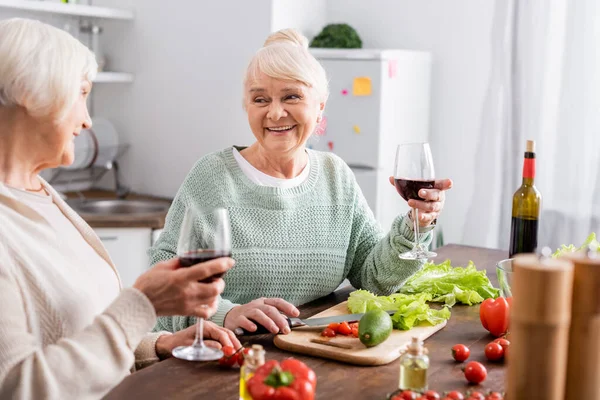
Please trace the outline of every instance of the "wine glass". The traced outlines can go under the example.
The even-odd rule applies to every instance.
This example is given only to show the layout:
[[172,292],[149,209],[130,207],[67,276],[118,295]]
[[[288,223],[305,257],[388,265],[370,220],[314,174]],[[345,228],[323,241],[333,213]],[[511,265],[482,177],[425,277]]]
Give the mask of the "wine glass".
[[[394,172],[394,180],[396,189],[403,199],[407,201],[411,199],[418,200],[423,200],[418,194],[421,189],[429,189],[434,188],[435,178],[433,161],[429,143],[407,143],[398,145],[396,153]],[[399,254],[399,258],[411,260],[431,258],[438,254],[427,250],[426,246],[419,242],[419,214],[418,209],[413,208],[413,219],[415,238],[412,250]]]
[[[203,209],[192,207],[188,207],[185,212],[181,228],[177,252],[181,267],[190,267],[196,264],[218,258],[231,256],[231,244],[229,218],[227,210],[223,208]],[[175,358],[193,361],[205,361],[218,360],[223,356],[223,352],[205,345],[203,339],[203,318],[197,317],[195,340],[191,346],[180,346],[173,349],[172,353]],[[211,276],[201,282],[208,283],[223,276],[223,273]]]

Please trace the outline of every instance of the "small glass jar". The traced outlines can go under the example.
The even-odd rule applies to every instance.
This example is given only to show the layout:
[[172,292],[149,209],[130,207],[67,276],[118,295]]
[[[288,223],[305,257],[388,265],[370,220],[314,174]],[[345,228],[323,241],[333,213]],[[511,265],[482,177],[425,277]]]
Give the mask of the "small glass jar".
[[246,383],[254,374],[257,369],[265,363],[265,351],[261,345],[253,345],[245,356],[243,364],[240,369],[240,379],[239,400],[253,400],[246,388]]
[[426,349],[418,337],[413,337],[408,349],[404,352],[400,358],[399,389],[406,390],[410,390],[422,392],[428,390],[427,375],[430,362]]

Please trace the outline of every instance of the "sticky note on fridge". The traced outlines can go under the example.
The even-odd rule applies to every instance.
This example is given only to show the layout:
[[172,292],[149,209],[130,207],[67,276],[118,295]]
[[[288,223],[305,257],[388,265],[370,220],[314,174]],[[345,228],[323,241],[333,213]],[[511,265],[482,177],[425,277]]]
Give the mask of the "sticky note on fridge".
[[356,77],[353,81],[353,96],[370,96],[372,93],[372,85],[370,77]]
[[389,78],[395,78],[397,74],[397,60],[390,60],[388,63],[388,72]]
[[360,134],[361,132],[360,127],[358,125],[354,125],[353,127],[353,131],[357,134]]

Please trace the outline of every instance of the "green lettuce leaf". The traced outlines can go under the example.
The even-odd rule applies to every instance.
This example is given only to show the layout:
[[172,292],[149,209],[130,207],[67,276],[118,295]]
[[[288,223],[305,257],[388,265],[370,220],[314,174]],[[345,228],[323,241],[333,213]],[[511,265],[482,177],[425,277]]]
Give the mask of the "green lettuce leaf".
[[565,254],[571,253],[579,251],[586,250],[591,248],[596,249],[597,252],[600,252],[600,242],[598,241],[594,232],[592,232],[587,238],[583,244],[579,247],[574,246],[573,244],[567,245],[563,245],[559,248],[552,254],[552,258],[557,258]]
[[427,302],[433,300],[431,293],[407,294],[396,293],[389,296],[377,296],[365,290],[356,290],[350,294],[347,305],[350,313],[363,313],[375,309],[381,309],[385,311],[396,310],[396,313],[392,317],[393,325],[395,329],[407,330],[423,322],[427,322],[433,325],[440,323],[450,318],[450,310],[446,307],[440,310],[431,309]]
[[499,289],[493,287],[486,274],[486,270],[477,270],[472,260],[466,267],[453,267],[449,259],[439,264],[427,262],[422,269],[411,277],[400,290],[400,293],[406,294],[427,293],[431,295],[434,302],[441,302],[450,307],[457,303],[470,305],[477,304],[488,298],[495,298],[499,296]]

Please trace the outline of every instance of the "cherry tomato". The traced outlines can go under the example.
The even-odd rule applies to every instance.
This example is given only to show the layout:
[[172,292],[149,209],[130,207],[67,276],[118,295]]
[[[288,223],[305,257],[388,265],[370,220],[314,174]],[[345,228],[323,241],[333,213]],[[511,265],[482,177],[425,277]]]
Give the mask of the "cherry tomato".
[[326,327],[332,330],[337,333],[340,324],[338,323],[332,322],[334,323],[331,323]]
[[470,400],[485,400],[485,396],[482,393],[477,391],[473,391],[468,393],[469,397],[467,398]]
[[438,400],[440,399],[440,395],[436,392],[432,390],[427,390],[423,395],[424,399],[429,400]]
[[510,341],[504,338],[498,338],[494,340],[494,342],[499,343],[505,351],[510,345]]
[[222,358],[218,360],[219,365],[224,366],[230,367],[235,365],[237,362],[237,354],[235,354],[235,349],[231,346],[225,346],[221,349],[223,353],[224,354]]
[[345,321],[341,323],[340,324],[338,328],[338,332],[343,335],[350,335],[352,331],[352,330],[349,325],[348,322]]
[[352,328],[352,336],[356,338],[360,337],[359,336],[358,332],[358,328]]
[[497,392],[491,392],[486,396],[485,400],[503,400],[503,397],[501,393]]
[[321,336],[328,337],[334,337],[336,336],[336,332],[330,328],[326,328],[321,332]]
[[462,344],[458,344],[452,347],[452,352],[453,358],[457,361],[462,362],[468,359],[470,355],[470,349],[466,346]]
[[504,350],[502,346],[498,343],[496,342],[492,342],[488,344],[487,344],[484,351],[485,351],[485,355],[488,360],[493,361],[498,361],[504,358]]
[[410,390],[403,390],[399,395],[399,399],[402,400],[416,400],[418,396],[418,394],[417,393]]
[[465,398],[463,394],[461,392],[457,391],[452,391],[448,393],[447,392],[446,397],[455,400],[464,400]]
[[237,356],[237,362],[239,366],[242,366],[244,363],[245,358],[248,353],[250,350],[250,348],[243,348],[243,349],[238,351]]
[[358,330],[359,324],[358,322],[353,322],[349,324],[350,327],[354,329],[355,328],[357,328]]
[[475,361],[471,361],[465,366],[464,371],[465,378],[471,383],[478,384],[484,381],[487,375],[487,371],[485,367],[480,363]]

